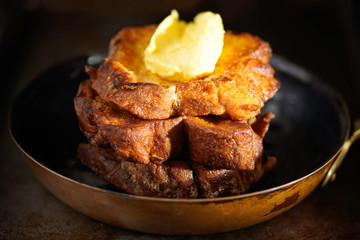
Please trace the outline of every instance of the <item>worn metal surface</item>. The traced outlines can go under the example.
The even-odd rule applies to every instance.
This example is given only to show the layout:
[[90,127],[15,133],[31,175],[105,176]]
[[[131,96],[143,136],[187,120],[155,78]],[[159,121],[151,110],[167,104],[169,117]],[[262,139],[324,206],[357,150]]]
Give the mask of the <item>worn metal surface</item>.
[[197,234],[207,234],[231,231],[250,226],[274,218],[297,204],[310,194],[319,183],[325,174],[330,164],[328,164],[314,174],[300,181],[270,192],[265,192],[242,198],[232,198],[218,201],[214,200],[191,200],[157,199],[116,194],[80,184],[69,180],[45,168],[25,154],[29,165],[42,184],[61,200],[78,211],[97,220],[127,229],[150,233],[172,235]]
[[40,184],[31,171],[22,155],[7,135],[2,136],[2,153],[6,149],[6,158],[2,159],[1,178],[1,204],[0,239],[7,239],[133,239],[270,239],[358,239],[360,235],[360,194],[358,190],[359,180],[357,172],[352,170],[360,168],[359,162],[360,146],[359,142],[354,144],[342,166],[339,170],[337,179],[324,188],[318,188],[307,198],[295,207],[281,215],[269,221],[247,228],[222,234],[191,236],[175,236],[171,237],[145,234],[126,230],[104,224],[80,214],[60,201]]

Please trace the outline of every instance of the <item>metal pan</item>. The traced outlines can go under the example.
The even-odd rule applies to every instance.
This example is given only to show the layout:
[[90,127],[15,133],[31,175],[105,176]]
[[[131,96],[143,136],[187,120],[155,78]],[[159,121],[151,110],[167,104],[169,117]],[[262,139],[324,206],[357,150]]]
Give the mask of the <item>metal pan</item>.
[[94,65],[101,63],[102,57],[94,55],[73,60],[53,68],[43,73],[18,95],[13,104],[10,122],[10,131],[15,142],[25,156],[30,167],[41,183],[58,198],[81,213],[103,222],[126,229],[159,234],[204,234],[224,232],[247,227],[273,218],[293,207],[309,195],[325,177],[324,184],[330,179],[341,162],[352,142],[360,136],[360,131],[356,131],[349,139],[350,120],[347,108],[343,100],[329,88],[304,69],[275,55],[271,63],[276,71],[276,76],[282,83],[281,88],[274,98],[267,102],[263,110],[273,112],[276,117],[272,121],[269,131],[264,140],[265,155],[275,155],[278,160],[277,166],[263,177],[259,183],[253,186],[249,193],[237,196],[195,200],[155,198],[136,196],[120,192],[95,176],[92,172],[78,162],[75,157],[77,145],[86,141],[79,130],[73,107],[73,100],[80,82],[88,77],[84,71],[84,64]]

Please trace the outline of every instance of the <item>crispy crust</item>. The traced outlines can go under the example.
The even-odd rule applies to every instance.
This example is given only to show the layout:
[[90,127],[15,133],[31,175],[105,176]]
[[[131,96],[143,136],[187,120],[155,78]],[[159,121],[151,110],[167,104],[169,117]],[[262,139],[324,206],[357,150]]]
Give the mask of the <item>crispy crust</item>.
[[227,32],[224,39],[224,46],[222,54],[217,63],[213,74],[208,77],[185,83],[176,83],[162,78],[146,69],[143,59],[144,51],[148,44],[156,26],[149,26],[145,27],[138,27],[126,28],[119,32],[111,41],[109,51],[109,57],[97,70],[86,68],[92,80],[92,86],[104,100],[115,103],[121,108],[143,119],[165,119],[171,116],[186,115],[192,116],[205,115],[221,115],[236,120],[245,120],[255,116],[259,113],[264,101],[272,97],[279,87],[279,82],[273,78],[273,70],[267,62],[271,56],[271,51],[269,44],[256,37],[246,33],[242,34],[235,34]]
[[[251,125],[244,121],[237,121],[227,120],[216,116],[196,117],[175,117],[163,120],[144,120],[119,109],[115,104],[107,103],[92,90],[91,83],[88,79],[80,84],[78,94],[74,99],[75,109],[79,120],[80,128],[91,144],[114,149],[118,154],[127,160],[146,164],[150,162],[161,163],[172,157],[185,152],[189,149],[192,160],[213,168],[222,169],[253,170],[255,166],[255,160],[262,151],[262,139],[267,131],[272,114],[268,113],[258,116],[257,120]],[[185,145],[185,131],[188,137],[188,149]]]
[[105,59],[105,61],[99,68],[94,79],[94,74],[90,75],[92,80],[92,87],[106,101],[114,103],[119,107],[143,119],[168,119],[172,114],[172,108],[175,98],[173,89],[165,88],[159,85],[150,83],[143,83],[138,80],[136,76],[129,72],[118,62]]
[[134,74],[122,72],[124,68],[119,62],[113,61],[106,59],[104,63],[99,69],[95,78],[92,78],[92,86],[101,97],[105,100],[114,103],[121,108],[143,119],[166,119],[172,116],[222,115],[231,119],[244,120],[256,116],[260,111],[263,105],[259,92],[255,85],[250,81],[239,75],[213,75],[202,80],[163,86],[157,84],[140,82]]
[[121,156],[126,159],[132,161],[147,164],[150,162],[157,163],[163,162],[182,151],[184,143],[183,117],[176,117],[164,120],[146,120],[140,119],[124,111],[119,110],[117,106],[104,101],[91,90],[90,81],[82,81],[80,85],[78,94],[74,99],[75,110],[79,120],[80,128],[91,144],[96,146],[111,147]]
[[77,156],[83,164],[87,166],[98,175],[111,184],[128,193],[138,195],[155,197],[178,198],[210,198],[235,195],[245,193],[249,189],[251,184],[258,181],[264,173],[264,168],[261,162],[261,156],[256,161],[256,168],[252,171],[243,171],[224,169],[212,169],[197,163],[191,163],[183,161],[172,160],[163,164],[141,164],[126,161],[111,149],[98,148],[89,144],[80,144],[77,152]]
[[[144,53],[156,26],[124,28],[111,40],[108,58],[97,68],[85,67],[91,79],[82,82],[74,102],[81,130],[88,139],[91,144],[80,144],[78,148],[78,158],[98,175],[117,187],[131,194],[158,197],[180,198],[215,197],[235,195],[247,192],[251,184],[259,180],[261,176],[275,165],[276,159],[272,157],[263,166],[262,161],[263,148],[262,140],[268,129],[270,120],[274,116],[270,113],[260,115],[254,123],[250,125],[247,120],[256,116],[265,102],[275,94],[281,84],[273,77],[274,71],[268,63],[271,56],[271,47],[259,38],[246,33],[238,34],[227,32],[224,38],[224,48],[213,73],[207,77],[187,82],[175,82],[162,78],[146,69],[143,59]],[[180,162],[173,159],[188,159]]]
[[[247,122],[227,120],[216,116],[196,117],[176,117],[163,120],[144,120],[118,109],[117,105],[108,103],[101,99],[91,88],[89,79],[80,84],[78,95],[74,99],[75,109],[79,120],[80,128],[91,144],[114,149],[119,155],[127,160],[146,164],[150,162],[161,163],[172,157],[185,152],[189,149],[192,160],[212,168],[222,169],[253,170],[255,166],[255,160],[262,151],[262,139],[267,131],[272,114],[268,113],[259,116],[257,120],[251,126]],[[185,132],[187,133],[189,146],[185,148]]]
[[207,166],[214,169],[254,170],[255,166],[255,161],[262,153],[262,139],[254,131],[250,125],[245,122],[227,120],[216,117],[188,117],[185,121],[185,125],[188,136],[189,148],[191,159],[196,162]]
[[212,169],[205,166],[197,163],[193,163],[194,174],[196,175],[199,183],[199,193],[201,197],[207,198],[211,198],[227,196],[238,195],[247,192],[252,184],[260,180],[264,173],[264,168],[261,162],[261,157],[256,162],[254,170],[247,170],[241,171],[225,169]]
[[264,137],[268,130],[270,123],[271,119],[272,119],[275,117],[273,113],[269,112],[266,113],[258,116],[257,119],[251,126],[254,131],[261,139],[264,138]]
[[188,163],[179,161],[171,161],[164,164],[143,164],[130,162],[126,161],[118,155],[111,149],[98,148],[89,144],[80,144],[78,148],[77,156],[83,164],[89,167],[98,175],[115,186],[131,194],[156,197],[179,198],[198,198],[198,189],[194,179],[193,172],[189,167]]
[[[149,43],[152,36],[157,26],[155,24],[143,27],[130,27],[124,28],[113,37],[110,42],[108,55],[110,60],[118,61],[127,69],[132,72],[143,82],[154,83],[160,85],[170,85],[175,83],[169,80],[164,79],[151,72],[145,67],[144,58],[144,52]],[[272,52],[269,44],[257,37],[247,33],[236,34],[228,30],[225,35],[223,49],[218,61],[215,66],[214,75],[232,72],[233,73],[237,73],[242,68],[241,65],[246,64],[245,61],[251,59],[266,63],[270,60]]]

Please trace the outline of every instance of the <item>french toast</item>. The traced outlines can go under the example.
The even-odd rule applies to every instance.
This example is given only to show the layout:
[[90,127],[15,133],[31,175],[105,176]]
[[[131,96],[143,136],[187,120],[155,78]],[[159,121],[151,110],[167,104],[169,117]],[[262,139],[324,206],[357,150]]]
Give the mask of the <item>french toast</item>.
[[188,142],[191,159],[196,162],[200,163],[214,169],[254,170],[255,166],[255,162],[254,159],[257,159],[262,151],[262,139],[257,135],[249,124],[245,122],[227,120],[212,116],[210,117],[189,117],[185,119],[185,125],[188,136]]
[[136,163],[123,160],[118,154],[111,149],[98,148],[89,144],[79,144],[78,149],[77,156],[80,161],[94,171],[98,175],[110,183],[128,193],[139,195],[156,197],[179,198],[198,198],[198,189],[195,182],[192,170],[187,162],[179,161],[170,161],[163,164],[155,164],[151,163],[147,164]]
[[[267,130],[272,114],[259,115],[256,121],[251,125],[244,121],[232,121],[216,116],[194,117],[174,117],[163,120],[149,120],[141,119],[125,111],[119,109],[117,105],[106,102],[99,97],[96,92],[92,90],[90,81],[86,80],[80,84],[78,93],[74,100],[75,108],[79,121],[81,130],[91,143],[96,146],[111,147],[122,157],[126,160],[146,164],[151,163],[162,163],[170,158],[189,151],[192,160],[212,168],[242,170],[253,170],[255,166],[254,160],[262,150],[262,140]],[[187,146],[185,146],[185,132],[188,137]]]
[[222,53],[216,64],[214,72],[206,77],[187,82],[175,82],[171,80],[162,78],[147,69],[144,62],[144,52],[156,27],[152,26],[126,28],[122,30],[111,40],[108,59],[97,69],[86,68],[92,80],[92,86],[105,101],[113,102],[123,109],[143,119],[166,119],[172,116],[184,115],[189,116],[210,115],[220,115],[235,120],[246,120],[257,115],[265,102],[275,94],[280,84],[273,76],[273,71],[268,62],[271,56],[271,49],[269,44],[256,37],[246,33],[242,34],[235,34],[227,31],[224,38],[224,45]]
[[248,191],[251,185],[256,182],[262,177],[264,173],[264,169],[262,164],[259,158],[256,162],[254,170],[250,171],[246,170],[241,171],[237,170],[223,169],[212,169],[205,166],[197,163],[193,163],[194,174],[196,175],[198,182],[200,196],[204,198],[211,198],[229,196],[237,195],[242,194]]
[[96,146],[109,147],[113,148],[119,155],[128,160],[141,163],[148,164],[149,162],[158,163],[165,161],[169,158],[182,152],[184,143],[183,117],[175,117],[163,120],[146,120],[140,119],[123,110],[119,110],[116,105],[104,101],[91,89],[89,80],[81,82],[77,96],[74,99],[75,110],[79,120],[80,128],[91,144]]
[[198,163],[172,160],[162,164],[143,164],[126,161],[111,149],[98,148],[90,144],[83,144],[78,145],[77,157],[80,161],[95,172],[99,176],[120,189],[128,193],[138,195],[154,197],[179,198],[210,198],[235,195],[245,193],[249,189],[251,184],[258,181],[267,169],[263,164],[260,156],[256,161],[256,168],[252,171],[243,171],[224,169],[212,169]]
[[[259,180],[263,174],[274,166],[276,158],[270,157],[263,164],[263,139],[269,127],[270,121],[274,116],[270,113],[259,114],[265,102],[274,96],[281,84],[274,77],[274,71],[269,62],[272,52],[269,44],[259,38],[248,33],[237,34],[230,31],[219,31],[224,38],[220,57],[216,56],[215,61],[206,61],[215,50],[208,55],[201,53],[215,49],[214,45],[201,44],[201,50],[185,51],[185,55],[174,55],[180,64],[187,63],[180,74],[170,75],[165,71],[153,69],[145,55],[148,51],[149,43],[156,29],[156,24],[143,27],[132,27],[124,28],[111,39],[108,55],[97,69],[86,65],[89,79],[80,83],[78,92],[74,99],[75,111],[79,121],[80,129],[91,144],[81,143],[78,147],[77,158],[99,176],[115,186],[130,194],[155,197],[180,198],[210,198],[242,194],[249,190],[251,184]],[[151,50],[167,49],[158,62],[151,60],[159,66],[169,66],[169,58],[174,48],[160,47],[169,42],[179,43],[178,34],[166,33],[166,41],[162,40]],[[204,66],[189,60],[192,53],[203,58],[201,64],[211,62],[211,71],[196,72]],[[194,38],[189,38],[188,45],[175,45],[175,51],[192,49]],[[194,31],[189,35],[203,38],[202,31]],[[210,32],[207,39],[213,39],[214,33]],[[216,46],[223,42],[219,39]]]

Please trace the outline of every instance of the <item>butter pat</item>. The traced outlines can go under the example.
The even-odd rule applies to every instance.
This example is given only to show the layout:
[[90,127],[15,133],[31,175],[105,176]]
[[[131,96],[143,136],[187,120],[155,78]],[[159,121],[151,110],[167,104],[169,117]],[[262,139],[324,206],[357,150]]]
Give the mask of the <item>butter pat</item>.
[[215,65],[222,52],[224,35],[225,33],[222,20],[219,14],[215,14],[211,12],[204,12],[200,13],[195,17],[193,22],[187,23],[184,21],[179,20],[179,15],[176,10],[172,10],[171,14],[160,23],[152,37],[150,42],[145,51],[144,61],[147,69],[155,73],[164,78],[176,81],[188,81],[196,78],[203,77],[210,74],[214,71]]

